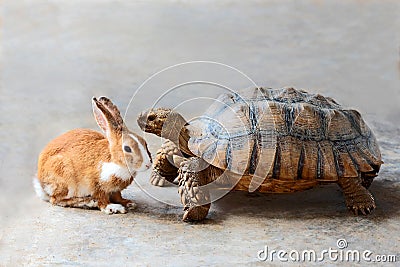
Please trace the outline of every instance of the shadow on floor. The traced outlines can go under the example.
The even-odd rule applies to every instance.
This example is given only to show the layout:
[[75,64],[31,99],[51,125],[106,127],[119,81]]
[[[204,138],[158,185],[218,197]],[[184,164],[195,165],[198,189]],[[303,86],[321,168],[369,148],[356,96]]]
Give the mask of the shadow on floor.
[[[342,193],[337,184],[331,184],[322,186],[306,191],[289,194],[274,194],[252,193],[240,191],[231,192],[221,199],[213,203],[208,216],[201,224],[220,224],[229,217],[233,216],[253,218],[278,219],[296,220],[301,219],[332,218],[353,218],[356,216],[347,210]],[[400,203],[400,184],[395,182],[382,180],[375,180],[371,186],[370,189],[376,200],[377,207],[369,216],[359,215],[363,218],[376,222],[382,221],[400,214],[398,203]],[[151,217],[172,222],[180,222],[183,212],[181,208],[158,203],[140,205],[133,213]],[[169,190],[176,190],[172,188]]]
[[[220,219],[229,215],[244,216],[253,216],[262,217],[270,219],[276,218],[299,219],[315,218],[322,217],[355,217],[352,213],[347,210],[342,193],[337,185],[333,184],[318,187],[307,191],[290,194],[268,194],[240,192],[232,192],[219,201],[215,203],[217,214],[214,215]],[[398,205],[400,202],[400,186],[394,182],[378,180],[373,182],[370,189],[376,200],[377,207],[369,216],[359,215],[375,221],[383,220],[399,214],[400,212]]]

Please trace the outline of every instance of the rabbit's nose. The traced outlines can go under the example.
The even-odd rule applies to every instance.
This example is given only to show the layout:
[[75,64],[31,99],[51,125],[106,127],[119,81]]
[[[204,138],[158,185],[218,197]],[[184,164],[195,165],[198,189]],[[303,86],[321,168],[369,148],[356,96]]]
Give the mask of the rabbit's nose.
[[152,164],[150,163],[149,163],[144,166],[148,169],[150,168]]

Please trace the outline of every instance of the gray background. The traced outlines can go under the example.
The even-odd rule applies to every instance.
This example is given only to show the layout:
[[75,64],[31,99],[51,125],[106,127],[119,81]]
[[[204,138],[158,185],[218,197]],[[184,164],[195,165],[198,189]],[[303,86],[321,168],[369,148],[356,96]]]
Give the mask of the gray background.
[[[29,265],[106,265],[110,262],[120,265],[227,265],[267,265],[257,260],[257,252],[263,248],[292,250],[336,248],[336,240],[343,237],[348,241],[349,249],[370,250],[375,254],[399,254],[400,146],[399,136],[400,100],[400,5],[398,1],[233,1],[170,2],[100,1],[9,1],[3,1],[0,112],[0,209],[0,266]],[[48,141],[67,130],[82,127],[97,129],[91,110],[90,97],[106,95],[113,99],[125,114],[129,128],[136,129],[135,117],[140,111],[153,105],[161,95],[174,85],[193,80],[213,81],[234,88],[250,87],[252,83],[234,70],[214,64],[190,64],[169,70],[153,78],[136,94],[128,108],[129,101],[141,84],[152,75],[168,66],[194,60],[207,60],[225,63],[242,71],[258,84],[273,87],[293,86],[333,97],[341,104],[358,109],[375,132],[381,147],[385,164],[371,189],[376,198],[378,209],[369,217],[356,217],[346,211],[341,193],[335,184],[292,195],[250,195],[236,192],[215,203],[207,220],[200,224],[187,224],[180,222],[181,211],[179,207],[169,206],[148,196],[149,192],[166,201],[178,202],[176,187],[154,188],[148,184],[149,172],[143,173],[124,193],[138,203],[138,209],[130,214],[109,216],[97,211],[53,207],[34,196],[31,181],[36,172],[37,156]],[[175,106],[186,100],[179,108],[188,119],[200,114],[209,103],[204,97],[214,97],[223,91],[219,88],[207,85],[194,85],[170,92],[156,105]],[[150,151],[154,153],[161,142],[158,138],[148,137]]]

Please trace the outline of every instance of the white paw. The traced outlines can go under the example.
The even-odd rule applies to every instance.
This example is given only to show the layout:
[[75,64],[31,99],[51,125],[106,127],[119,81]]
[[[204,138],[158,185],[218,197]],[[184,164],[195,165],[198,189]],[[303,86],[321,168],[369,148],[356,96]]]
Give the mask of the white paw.
[[119,204],[109,204],[106,206],[107,207],[101,210],[107,214],[125,213],[127,212],[125,208],[121,205]]

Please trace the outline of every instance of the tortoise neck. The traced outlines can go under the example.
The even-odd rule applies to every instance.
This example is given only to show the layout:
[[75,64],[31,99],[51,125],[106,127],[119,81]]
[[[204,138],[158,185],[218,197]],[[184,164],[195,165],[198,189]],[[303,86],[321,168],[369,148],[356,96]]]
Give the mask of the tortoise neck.
[[169,119],[164,123],[162,131],[160,135],[162,137],[170,140],[174,143],[179,147],[181,151],[188,155],[193,156],[194,156],[192,152],[189,150],[188,146],[188,142],[190,138],[189,132],[187,128],[185,127],[187,124],[186,120],[180,115],[178,114],[174,114],[174,116]]
[[189,132],[185,126],[181,128],[181,130],[177,139],[174,143],[177,144],[181,151],[188,155],[193,156],[195,155],[190,151],[190,150],[188,146],[188,142],[190,138]]

